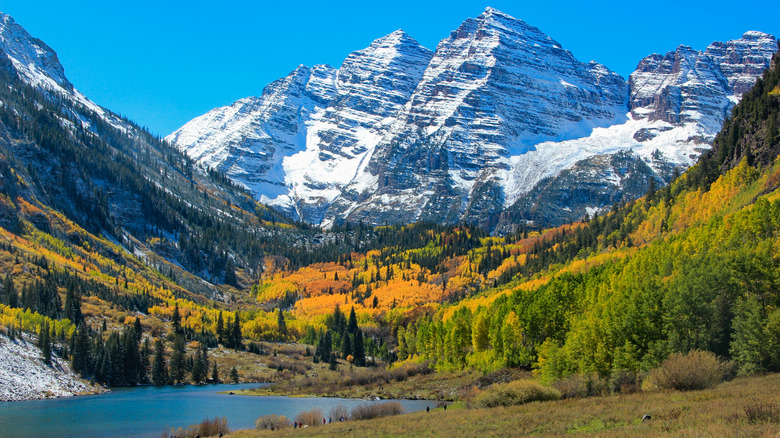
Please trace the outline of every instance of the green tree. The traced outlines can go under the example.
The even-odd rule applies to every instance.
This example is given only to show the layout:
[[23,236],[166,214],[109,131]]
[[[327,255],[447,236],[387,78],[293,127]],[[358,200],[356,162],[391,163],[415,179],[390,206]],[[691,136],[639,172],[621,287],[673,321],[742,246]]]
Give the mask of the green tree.
[[277,318],[278,330],[280,334],[284,337],[286,337],[288,333],[283,312],[281,307],[278,308]]
[[183,336],[179,335],[174,336],[173,347],[169,365],[170,371],[170,379],[175,383],[183,383],[186,371],[185,342]]
[[181,322],[181,317],[178,305],[176,302],[175,304],[171,320],[171,324],[173,331],[174,335],[182,335],[183,333]]
[[234,344],[234,349],[243,349],[243,345],[242,342],[243,338],[242,336],[240,318],[238,310],[233,321],[232,332],[232,336]]
[[220,382],[217,365],[216,361],[214,361],[211,375],[212,383],[216,384]]
[[234,365],[231,370],[231,379],[233,382],[234,383],[239,383],[239,375],[237,370]]
[[733,322],[734,329],[731,350],[732,359],[738,364],[740,374],[751,374],[763,371],[763,356],[762,351],[766,344],[764,333],[764,320],[761,307],[755,296],[746,299],[742,299],[738,302]]
[[490,323],[487,312],[479,311],[474,319],[472,330],[472,344],[474,351],[486,351],[489,347],[489,333]]
[[225,343],[224,326],[223,315],[221,309],[218,314],[216,325],[216,334],[218,339],[218,343],[224,345]]
[[366,358],[364,344],[363,335],[362,330],[358,329],[354,336],[354,344],[353,351],[354,363],[358,366],[366,366]]
[[165,347],[162,338],[157,338],[154,345],[155,353],[152,371],[152,383],[157,386],[165,385],[168,384],[169,378],[165,357]]
[[52,365],[52,345],[50,333],[50,328],[48,323],[45,319],[40,327],[39,340],[39,348],[41,349],[43,356],[43,362],[48,365]]

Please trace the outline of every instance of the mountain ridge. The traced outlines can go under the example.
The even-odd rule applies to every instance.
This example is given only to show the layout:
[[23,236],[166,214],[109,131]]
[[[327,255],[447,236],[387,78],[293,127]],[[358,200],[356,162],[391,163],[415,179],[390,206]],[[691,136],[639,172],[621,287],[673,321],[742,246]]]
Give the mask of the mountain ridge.
[[[368,76],[360,82],[366,101],[386,100],[390,105],[380,121],[374,107],[342,100],[340,105],[327,104],[312,113],[300,113],[298,132],[307,132],[273,172],[263,174],[274,188],[265,192],[248,178],[233,178],[260,199],[308,222],[327,227],[344,222],[401,223],[427,219],[442,223],[471,222],[507,230],[507,214],[517,220],[552,225],[581,218],[585,213],[609,209],[602,196],[592,192],[574,206],[548,206],[541,216],[522,206],[546,178],[559,178],[564,171],[593,156],[629,151],[648,166],[644,176],[662,184],[669,181],[675,169],[688,168],[702,151],[708,149],[725,116],[749,84],[766,68],[778,44],[772,35],[747,31],[740,40],[712,44],[702,53],[682,46],[674,53],[647,56],[627,81],[596,62],[581,63],[553,39],[527,23],[489,7],[479,17],[467,19],[439,44],[420,76],[424,57],[411,64],[406,83],[416,83],[406,102],[388,100],[386,87],[375,86]],[[185,153],[204,147],[202,139],[226,127],[189,123],[166,138]],[[336,75],[344,78],[353,58],[370,54],[383,41],[406,34],[398,30],[349,55]],[[610,199],[629,199],[643,194],[618,183],[598,189],[614,192]],[[202,160],[192,156],[206,166],[226,171],[232,177],[229,159]],[[254,133],[237,129],[230,131],[238,142],[250,146]],[[361,152],[357,155],[342,150],[345,137]],[[551,209],[570,208],[571,214],[557,215]],[[370,68],[376,75],[384,69],[375,62]],[[319,113],[339,122],[343,127],[323,120]],[[196,141],[181,141],[184,132]]]

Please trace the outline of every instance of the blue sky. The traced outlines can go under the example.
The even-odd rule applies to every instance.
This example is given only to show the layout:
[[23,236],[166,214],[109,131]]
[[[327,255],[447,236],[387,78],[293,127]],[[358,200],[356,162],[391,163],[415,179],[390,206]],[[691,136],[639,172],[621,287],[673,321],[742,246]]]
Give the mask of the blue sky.
[[780,36],[777,1],[760,0],[748,3],[712,1],[599,2],[565,1],[412,1],[408,0],[366,1],[197,1],[135,0],[123,2],[85,0],[74,2],[39,0],[0,0],[0,10],[13,16],[16,21],[56,50],[71,82],[93,101],[128,117],[157,134],[165,136],[194,117],[243,97],[260,94],[266,84],[289,73],[299,64],[311,65],[325,63],[338,67],[350,52],[364,48],[373,40],[401,28],[431,50],[466,18],[477,16],[489,5],[539,28],[584,62],[595,60],[627,78],[642,58],[654,52],[666,53],[681,43],[702,51],[711,41],[737,39],[747,30],[758,30]]

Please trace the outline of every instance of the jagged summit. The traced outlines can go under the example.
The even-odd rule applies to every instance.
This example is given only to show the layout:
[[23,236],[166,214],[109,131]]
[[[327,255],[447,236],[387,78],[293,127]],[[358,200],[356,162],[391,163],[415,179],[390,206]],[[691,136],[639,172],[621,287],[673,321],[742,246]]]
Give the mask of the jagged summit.
[[62,66],[54,50],[40,40],[31,36],[25,29],[14,21],[12,17],[0,11],[0,45],[5,56],[11,61],[13,68],[34,85],[51,89],[60,88],[72,92],[73,87],[66,77]]

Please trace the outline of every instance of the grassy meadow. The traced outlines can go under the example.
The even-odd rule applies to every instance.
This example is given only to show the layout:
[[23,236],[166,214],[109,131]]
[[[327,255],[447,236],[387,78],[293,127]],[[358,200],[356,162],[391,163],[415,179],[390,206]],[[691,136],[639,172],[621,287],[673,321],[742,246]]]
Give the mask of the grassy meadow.
[[[651,391],[596,397],[567,399],[558,401],[536,402],[518,406],[474,409],[461,402],[452,405],[446,410],[437,407],[428,413],[421,412],[364,421],[351,421],[301,429],[285,428],[276,431],[264,430],[234,431],[229,437],[299,436],[374,437],[408,436],[423,437],[585,436],[618,437],[780,437],[780,373],[762,376],[738,378],[709,389],[697,391]],[[642,421],[644,415],[649,415],[651,419]]]

